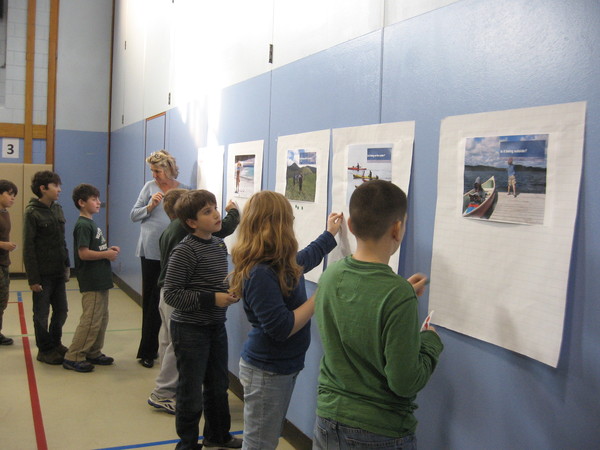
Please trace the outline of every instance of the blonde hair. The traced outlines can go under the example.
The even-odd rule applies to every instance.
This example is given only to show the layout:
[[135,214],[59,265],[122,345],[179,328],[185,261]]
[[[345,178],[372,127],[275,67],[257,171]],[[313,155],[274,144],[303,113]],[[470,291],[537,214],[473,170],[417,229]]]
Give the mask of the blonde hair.
[[167,176],[172,179],[176,179],[179,174],[179,169],[176,163],[175,159],[170,153],[163,149],[152,153],[150,155],[146,160],[147,163],[152,166],[152,165],[156,166],[164,171]]
[[252,268],[261,263],[268,264],[275,272],[278,278],[280,289],[284,295],[289,295],[297,285],[302,274],[302,268],[296,263],[296,257],[298,250],[298,244],[293,231],[293,222],[294,218],[291,205],[283,195],[272,191],[260,191],[252,196],[246,203],[238,230],[237,244],[231,250],[232,260],[235,268],[230,275],[230,290],[241,298],[244,280],[248,278]]

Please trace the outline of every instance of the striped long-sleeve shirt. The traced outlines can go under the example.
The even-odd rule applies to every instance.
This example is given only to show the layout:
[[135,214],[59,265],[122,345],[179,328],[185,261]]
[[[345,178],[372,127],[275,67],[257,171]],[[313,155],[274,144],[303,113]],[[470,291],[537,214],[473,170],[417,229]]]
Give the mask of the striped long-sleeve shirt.
[[228,286],[226,279],[228,268],[226,246],[222,239],[213,236],[210,240],[205,240],[191,234],[183,239],[173,250],[169,259],[164,286],[165,302],[174,308],[171,318],[177,322],[189,323],[203,325],[222,323],[226,320],[226,308],[222,308],[215,305],[215,292],[227,292]]

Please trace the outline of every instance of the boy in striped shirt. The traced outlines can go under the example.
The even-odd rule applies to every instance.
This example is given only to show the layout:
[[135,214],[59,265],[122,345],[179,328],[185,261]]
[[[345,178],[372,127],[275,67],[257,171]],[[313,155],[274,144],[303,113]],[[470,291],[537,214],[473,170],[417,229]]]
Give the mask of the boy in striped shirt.
[[230,414],[228,402],[228,345],[225,324],[227,307],[240,299],[228,293],[227,275],[228,269],[226,246],[223,240],[212,235],[221,229],[221,215],[217,209],[215,196],[206,190],[194,190],[182,194],[174,207],[182,225],[190,232],[174,249],[169,258],[164,287],[164,298],[166,303],[174,308],[171,318],[171,332],[179,373],[179,382],[177,387],[176,430],[181,440],[177,445],[177,449],[198,449],[199,422],[204,409],[205,421],[203,447],[241,448],[243,440],[232,437],[230,433]]

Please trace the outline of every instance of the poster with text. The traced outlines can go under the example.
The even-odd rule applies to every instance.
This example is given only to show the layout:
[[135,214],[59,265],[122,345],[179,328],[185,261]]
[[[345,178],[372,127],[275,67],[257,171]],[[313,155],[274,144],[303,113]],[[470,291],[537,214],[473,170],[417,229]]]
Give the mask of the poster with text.
[[[262,177],[262,169],[264,145],[264,140],[258,140],[249,142],[230,144],[227,151],[227,197],[224,204],[231,200],[236,204],[241,215],[243,213],[243,209],[248,199],[256,192],[261,191]],[[233,234],[224,239],[227,246],[228,252],[230,252],[237,239],[237,229]]]
[[[286,196],[292,206],[295,218],[294,229],[300,250],[304,248],[320,235],[326,229],[327,219],[327,195],[330,133],[329,129],[295,135],[279,136],[277,144],[277,152],[276,191]],[[307,280],[317,282],[323,268],[323,263],[305,274]]]
[[[438,186],[432,260],[429,309],[436,311],[433,323],[533,358],[553,367],[557,365],[562,339],[569,270],[582,167],[586,102],[573,103],[449,117],[442,121],[440,137]],[[475,212],[488,202],[487,211],[470,221],[467,201],[473,203]]]
[[[332,131],[333,158],[332,165],[332,211],[344,213],[346,219],[349,215],[348,208],[351,196],[355,189],[362,184],[379,179],[393,182],[408,195],[408,190],[411,170],[415,122],[405,122],[391,123],[336,129]],[[336,261],[354,252],[356,248],[356,239],[349,231],[345,220],[339,234],[339,245],[330,254],[328,262]],[[390,267],[397,273],[399,261],[399,249],[389,260]]]

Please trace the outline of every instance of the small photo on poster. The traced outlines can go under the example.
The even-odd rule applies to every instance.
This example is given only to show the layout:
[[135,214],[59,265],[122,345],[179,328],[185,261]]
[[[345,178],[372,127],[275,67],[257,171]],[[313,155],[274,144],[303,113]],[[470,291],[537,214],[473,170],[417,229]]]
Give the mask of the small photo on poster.
[[366,145],[348,145],[347,176],[347,189],[346,204],[349,204],[351,195],[357,187],[366,182],[379,179],[388,181],[392,181],[392,144]]
[[255,167],[256,155],[253,154],[249,155],[235,155],[234,160],[234,171],[233,169],[235,184],[235,188],[234,193],[236,197],[249,198],[254,192],[254,169]]
[[464,178],[461,213],[464,218],[523,224],[543,224],[545,207],[548,134],[522,135],[466,138],[465,150]]
[[291,200],[299,201],[314,202],[315,198],[317,175],[317,153],[303,149],[287,150],[287,163],[286,180],[285,197]]

